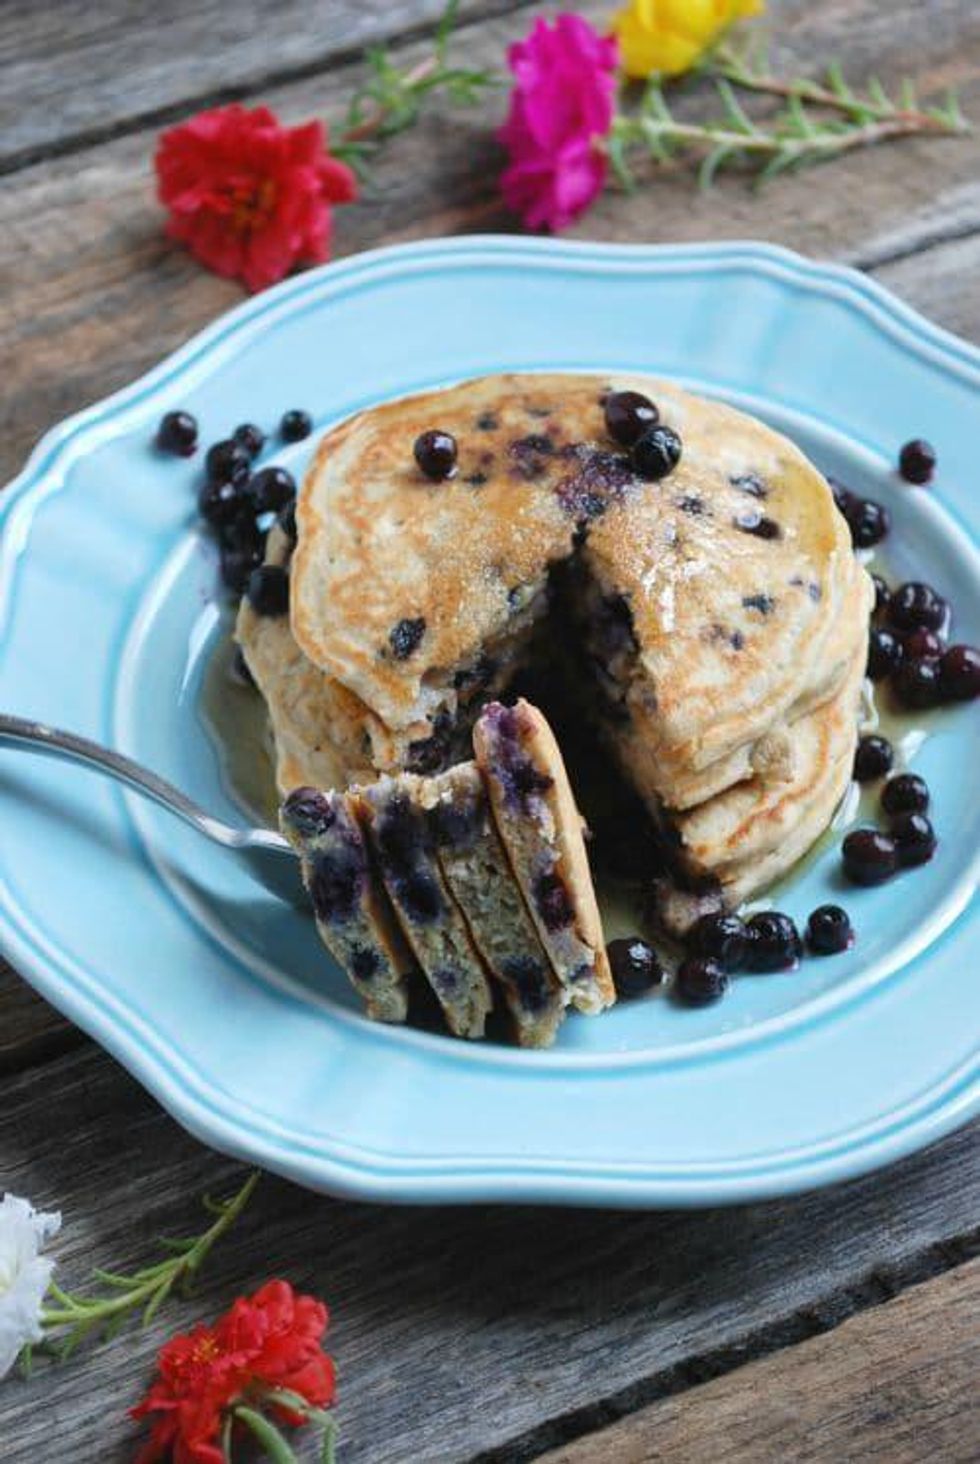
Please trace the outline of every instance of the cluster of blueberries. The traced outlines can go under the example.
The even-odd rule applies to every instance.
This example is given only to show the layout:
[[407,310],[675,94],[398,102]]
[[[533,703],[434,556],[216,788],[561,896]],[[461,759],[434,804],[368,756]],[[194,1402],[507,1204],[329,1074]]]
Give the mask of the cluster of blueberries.
[[[263,564],[266,537],[272,524],[277,520],[293,544],[296,538],[295,517],[296,484],[290,472],[275,464],[256,469],[256,462],[266,445],[266,434],[252,422],[237,426],[231,436],[211,444],[204,457],[204,480],[199,490],[198,507],[202,518],[215,535],[219,544],[222,580],[234,596],[245,594],[258,614],[276,616],[288,611],[289,588],[287,571],[278,566]],[[155,438],[159,450],[190,457],[198,447],[199,428],[194,416],[184,411],[171,411],[162,418]],[[278,426],[278,439],[286,443],[300,442],[312,432],[312,420],[306,411],[290,410],[283,415]]]
[[[673,429],[659,421],[659,410],[648,397],[634,390],[608,393],[603,402],[605,423],[608,434],[616,443],[630,452],[633,469],[644,479],[657,482],[670,474],[681,460],[682,440]],[[413,449],[416,463],[422,473],[432,481],[443,481],[455,475],[459,448],[453,435],[437,428],[423,432],[416,440]]]
[[[901,869],[922,865],[931,859],[937,847],[937,839],[927,812],[931,797],[925,781],[919,775],[904,773],[888,778],[881,792],[880,806],[888,822],[888,829],[884,832],[874,828],[855,829],[845,837],[842,847],[843,870],[852,883],[868,886],[885,882]],[[886,739],[878,737],[863,738],[856,759],[865,774],[864,781],[880,776],[891,768],[892,750]],[[871,766],[877,767],[880,771],[868,772]]]
[[[832,955],[850,948],[855,936],[848,915],[841,907],[829,904],[816,908],[809,917],[804,940],[791,916],[775,911],[760,912],[745,920],[734,914],[707,914],[697,921],[687,938],[687,953],[677,969],[670,991],[674,999],[686,1006],[704,1006],[719,1000],[727,991],[731,974],[740,971],[767,973],[796,969],[806,947],[814,955]],[[635,997],[664,982],[665,971],[652,947],[639,937],[611,941],[607,950],[618,996],[625,998]]]
[[[878,501],[861,497],[834,480],[830,479],[835,502],[848,523],[855,548],[871,548],[886,536],[890,528],[890,516],[885,506]],[[898,457],[898,471],[905,480],[916,485],[926,485],[932,480],[937,460],[935,451],[929,443],[922,439],[913,439],[903,444]]]
[[980,694],[980,649],[964,644],[947,645],[951,616],[949,603],[928,584],[912,581],[891,589],[879,575],[874,576],[876,596],[870,637],[867,673],[873,682],[887,681],[902,707],[925,710],[943,703],[972,700]]

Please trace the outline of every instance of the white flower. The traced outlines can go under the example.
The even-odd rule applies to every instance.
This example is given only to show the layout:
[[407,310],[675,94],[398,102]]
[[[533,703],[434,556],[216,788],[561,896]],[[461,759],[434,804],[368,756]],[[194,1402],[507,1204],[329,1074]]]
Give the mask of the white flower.
[[38,1213],[26,1200],[7,1193],[0,1202],[0,1380],[11,1371],[24,1344],[40,1341],[43,1335],[40,1320],[42,1303],[55,1263],[40,1254],[43,1244],[57,1233],[61,1224],[61,1213]]

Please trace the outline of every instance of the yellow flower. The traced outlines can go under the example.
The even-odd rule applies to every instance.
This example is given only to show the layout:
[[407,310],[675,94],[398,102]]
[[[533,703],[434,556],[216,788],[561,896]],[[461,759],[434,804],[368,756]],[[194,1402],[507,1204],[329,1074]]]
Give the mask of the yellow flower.
[[760,13],[764,8],[765,0],[631,0],[613,19],[613,29],[619,41],[622,65],[628,76],[643,79],[655,72],[667,75],[677,75],[689,69],[730,24],[742,17]]

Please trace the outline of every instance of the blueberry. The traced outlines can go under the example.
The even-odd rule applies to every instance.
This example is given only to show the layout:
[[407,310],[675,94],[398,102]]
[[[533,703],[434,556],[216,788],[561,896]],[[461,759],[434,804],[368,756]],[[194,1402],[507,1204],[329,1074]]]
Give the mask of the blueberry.
[[937,841],[932,824],[924,813],[916,812],[899,814],[892,822],[891,831],[897,850],[898,863],[903,867],[913,867],[928,862],[935,852]]
[[259,455],[265,443],[265,435],[259,427],[251,423],[244,423],[235,428],[232,439],[247,453],[249,458],[253,460]]
[[930,586],[921,582],[909,582],[901,585],[892,594],[889,606],[889,623],[902,632],[910,632],[922,627],[933,630],[942,630],[948,616],[948,603]]
[[717,960],[726,971],[732,972],[743,968],[748,952],[750,939],[744,922],[736,914],[707,914],[698,920],[689,934],[687,942],[690,950],[695,954]]
[[856,501],[848,511],[847,518],[854,548],[868,548],[880,542],[890,530],[890,516],[887,509],[881,504],[871,499]]
[[873,573],[871,577],[873,582],[875,595],[873,611],[873,615],[883,615],[887,610],[890,600],[891,591],[886,581],[878,573]]
[[257,563],[264,556],[265,535],[257,522],[250,502],[234,518],[214,524],[222,549],[242,551],[257,557]]
[[664,972],[655,952],[647,942],[637,937],[615,939],[607,945],[607,951],[617,995],[622,998],[640,996],[664,980]]
[[980,693],[980,648],[962,644],[952,646],[943,654],[940,664],[940,686],[943,699],[949,701],[966,701],[975,699]]
[[251,572],[247,586],[248,603],[259,616],[275,617],[287,614],[289,606],[289,578],[287,572],[279,566],[267,564],[258,567]]
[[927,484],[932,478],[936,465],[937,459],[935,451],[929,443],[922,439],[915,439],[904,443],[899,454],[899,472],[906,481],[919,485]]
[[309,786],[301,786],[292,790],[283,802],[282,811],[284,820],[290,824],[300,833],[308,837],[314,837],[327,831],[333,825],[336,816],[326,796],[318,790]]
[[535,906],[547,930],[552,932],[569,926],[574,922],[575,912],[569,892],[564,880],[555,870],[538,876],[535,882],[533,893]]
[[407,659],[417,648],[423,637],[426,627],[426,620],[422,617],[405,618],[397,622],[389,633],[389,644],[393,657],[399,661]]
[[198,425],[196,420],[191,414],[181,410],[167,412],[162,418],[157,429],[156,444],[160,450],[180,456],[191,456],[196,449],[198,440]]
[[807,922],[806,939],[808,948],[815,954],[824,955],[839,953],[849,948],[854,942],[854,933],[848,914],[839,906],[827,904],[819,907],[811,913]]
[[243,515],[248,506],[243,490],[242,485],[232,482],[217,482],[208,480],[202,485],[198,498],[198,507],[201,517],[212,527],[229,525]]
[[353,978],[363,983],[369,983],[377,973],[380,967],[380,958],[377,952],[364,946],[355,946],[350,949],[347,960],[348,967]]
[[262,552],[257,549],[251,550],[246,548],[224,547],[221,552],[221,574],[223,582],[233,594],[240,595],[244,592],[250,576],[260,562]]
[[855,780],[860,783],[871,781],[883,777],[892,767],[894,756],[892,745],[886,738],[876,735],[868,735],[859,740],[855,754],[853,774]]
[[607,433],[619,444],[627,448],[632,447],[643,434],[659,422],[659,410],[647,396],[635,391],[610,392],[603,406]]
[[867,675],[873,681],[877,682],[889,675],[897,669],[904,657],[904,646],[898,636],[893,632],[885,628],[873,628],[870,633],[867,667]]
[[657,481],[669,475],[677,465],[682,455],[682,443],[677,433],[667,426],[659,425],[644,432],[633,444],[633,464],[637,472],[644,478],[651,481]]
[[802,944],[798,930],[793,920],[783,913],[768,911],[754,915],[747,923],[749,945],[746,964],[752,971],[771,972],[793,969],[798,963],[802,953]]
[[843,841],[842,852],[844,873],[852,883],[868,886],[882,883],[890,878],[897,870],[897,852],[895,842],[890,836],[870,828],[854,830]]
[[243,483],[249,475],[251,460],[249,455],[241,445],[232,439],[224,439],[212,445],[208,450],[205,461],[205,470],[207,478],[214,483],[230,482]]
[[891,816],[908,813],[923,813],[927,811],[930,801],[928,786],[922,778],[914,774],[906,773],[893,776],[887,780],[881,794],[881,807],[885,813]]
[[424,475],[435,481],[447,479],[455,472],[457,457],[457,446],[455,438],[451,434],[437,430],[430,430],[419,435],[415,441],[413,450],[416,463]]
[[904,640],[904,649],[905,657],[909,659],[936,659],[942,656],[944,649],[944,645],[940,636],[934,631],[923,627],[907,635]]
[[906,707],[914,709],[928,709],[938,705],[941,695],[940,661],[929,658],[921,658],[916,660],[905,660],[899,668],[894,679],[894,688],[899,701]]
[[704,957],[688,957],[678,968],[672,990],[675,999],[685,1005],[698,1007],[712,1004],[724,995],[729,985],[729,978],[718,961]]
[[279,434],[283,441],[290,443],[298,442],[309,436],[313,429],[313,423],[310,414],[302,410],[294,409],[286,412],[282,417],[279,426]]
[[734,526],[740,530],[765,540],[771,540],[781,538],[782,530],[777,522],[771,518],[755,511],[738,515],[734,520]]
[[257,513],[279,512],[296,498],[296,483],[291,474],[281,466],[270,466],[256,472],[250,481],[249,488]]

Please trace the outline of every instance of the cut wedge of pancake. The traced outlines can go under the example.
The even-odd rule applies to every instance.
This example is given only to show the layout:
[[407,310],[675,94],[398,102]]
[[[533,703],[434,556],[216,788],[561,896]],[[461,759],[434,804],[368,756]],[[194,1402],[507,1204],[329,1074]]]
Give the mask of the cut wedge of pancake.
[[415,968],[411,953],[374,870],[366,841],[342,794],[300,786],[285,800],[280,813],[280,827],[300,856],[302,876],[312,901],[319,934],[363,999],[369,1017],[388,1022],[403,1022],[407,1016],[408,974]]
[[579,1010],[593,1014],[614,1003],[615,994],[583,837],[582,822],[571,791],[561,754],[552,732],[542,713],[522,699],[509,709],[496,702],[485,708],[474,728],[474,750],[478,768],[485,781],[493,813],[515,875],[549,958],[571,1001]]
[[444,1012],[448,1025],[456,1036],[481,1038],[493,1001],[485,967],[465,919],[443,875],[427,815],[419,795],[418,779],[409,774],[396,779],[386,777],[370,787],[352,790],[349,797],[359,822],[367,831],[381,877],[408,940]]
[[471,761],[419,783],[419,799],[428,812],[445,878],[465,916],[474,941],[489,971],[501,985],[520,1045],[534,1047],[550,1046],[566,1012],[566,994],[553,972],[522,897],[492,817],[482,778]]

